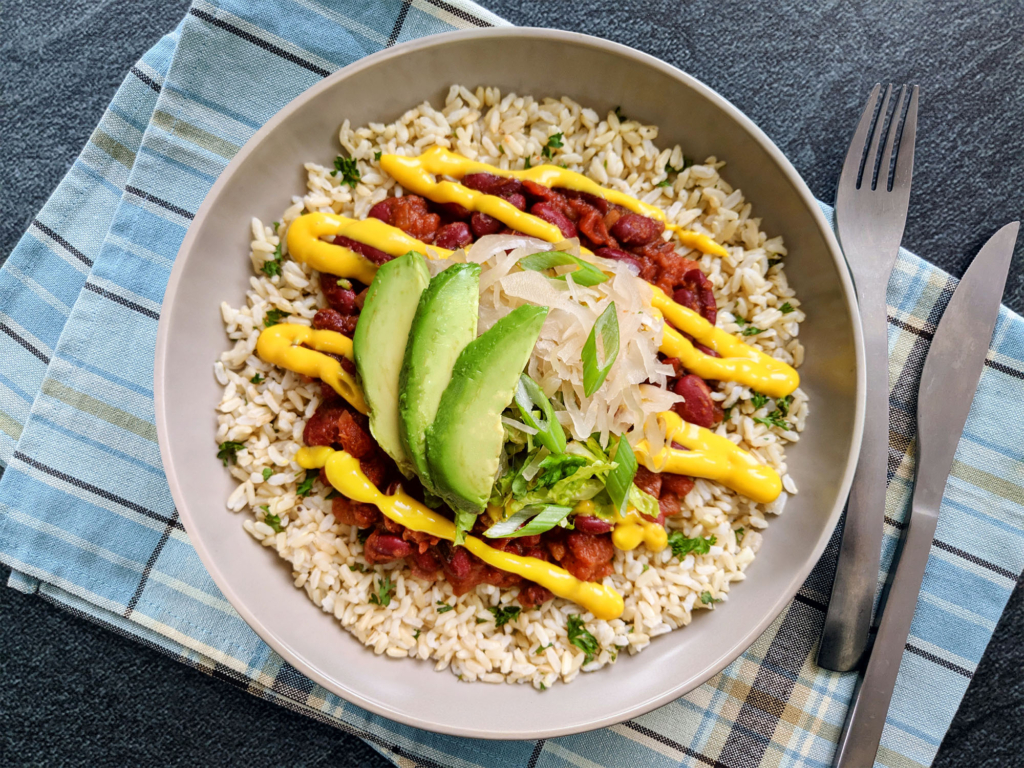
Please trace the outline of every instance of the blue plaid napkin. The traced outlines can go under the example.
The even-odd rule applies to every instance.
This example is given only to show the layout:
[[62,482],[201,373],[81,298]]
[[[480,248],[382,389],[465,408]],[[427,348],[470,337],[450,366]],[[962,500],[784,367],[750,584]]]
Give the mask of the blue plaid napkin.
[[[0,560],[13,569],[9,585],[56,603],[260,695],[360,736],[398,765],[530,766],[828,766],[855,680],[819,669],[812,664],[835,559],[836,539],[790,606],[742,657],[699,689],[653,713],[595,733],[535,742],[484,742],[429,734],[370,714],[315,686],[268,648],[229,606],[204,570],[178,518],[161,469],[153,415],[152,376],[154,342],[165,284],[180,243],[204,195],[235,152],[274,113],[321,78],[369,53],[427,34],[505,22],[466,0],[398,0],[369,4],[355,2],[198,0],[180,25],[134,65],[79,158],[0,270],[0,460],[7,467],[0,484]],[[1005,405],[1024,400],[1024,322],[1004,308],[944,498],[939,525],[876,765],[897,767],[930,765],[1024,564],[1023,410]],[[953,278],[902,251],[888,295],[892,419],[884,562],[887,567],[907,513],[914,466],[914,415],[918,375],[937,321],[955,285]]]

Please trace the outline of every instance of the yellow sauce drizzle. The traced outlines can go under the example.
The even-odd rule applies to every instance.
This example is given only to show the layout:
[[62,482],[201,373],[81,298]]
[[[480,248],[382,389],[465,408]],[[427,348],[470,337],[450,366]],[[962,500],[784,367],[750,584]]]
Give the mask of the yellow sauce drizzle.
[[[782,489],[781,478],[773,468],[762,464],[752,455],[725,438],[707,429],[685,422],[675,412],[665,412],[658,415],[666,434],[666,447],[653,456],[646,440],[640,441],[634,449],[637,459],[652,471],[666,472],[704,478],[719,482],[758,503],[770,503],[778,497]],[[673,441],[689,450],[680,450],[669,447]]]
[[340,235],[365,244],[397,257],[411,251],[416,251],[430,258],[446,258],[452,251],[430,246],[375,218],[355,220],[337,214],[323,213],[310,213],[299,217],[289,225],[286,235],[289,253],[296,260],[308,264],[318,271],[357,280],[369,286],[378,267],[363,256],[346,247],[323,241],[320,237]]
[[[653,293],[652,304],[675,328],[665,326],[661,350],[666,356],[679,358],[685,368],[705,379],[735,381],[771,397],[783,397],[792,393],[799,385],[799,375],[792,367],[746,344],[735,336],[713,325],[696,312],[669,299],[659,287],[652,286]],[[716,358],[697,350],[690,341],[677,332],[677,328],[724,357]]]
[[[339,333],[328,330],[315,330],[307,326],[295,324],[277,324],[262,331],[257,343],[257,352],[263,361],[309,376],[319,378],[327,383],[361,413],[367,414],[369,410],[361,390],[351,375],[343,369],[339,361],[320,352],[327,352],[353,359],[352,340]],[[309,345],[312,349],[300,345]]]
[[[336,490],[355,501],[375,505],[387,517],[408,528],[442,539],[455,541],[455,524],[417,501],[401,490],[390,496],[380,492],[361,471],[359,461],[344,451],[334,451],[328,447],[306,448],[299,449],[294,460],[305,469],[326,468],[327,478]],[[539,559],[511,554],[492,548],[476,537],[466,536],[465,548],[493,567],[519,575],[546,588],[556,595],[573,601],[592,613],[597,619],[611,620],[622,615],[624,605],[622,597],[612,589],[601,584],[579,580],[563,569]]]
[[456,202],[471,210],[488,214],[520,232],[552,242],[559,242],[563,237],[556,226],[518,210],[505,200],[447,181],[436,182],[435,176],[441,175],[460,179],[470,173],[485,173],[531,181],[550,188],[561,187],[603,198],[634,212],[662,222],[671,231],[675,232],[683,244],[709,254],[728,256],[727,251],[710,237],[667,222],[665,214],[658,208],[617,190],[606,189],[582,174],[549,164],[522,170],[508,170],[468,159],[437,145],[415,158],[384,154],[380,161],[381,167],[406,189],[441,203]]

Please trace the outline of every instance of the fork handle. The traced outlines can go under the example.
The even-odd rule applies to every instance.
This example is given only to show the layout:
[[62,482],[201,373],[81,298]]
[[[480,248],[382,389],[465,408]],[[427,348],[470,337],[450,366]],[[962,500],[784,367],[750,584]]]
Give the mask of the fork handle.
[[818,666],[843,673],[857,668],[867,647],[873,604],[878,580],[885,511],[889,422],[889,382],[885,280],[880,291],[876,284],[860,302],[865,344],[867,384],[864,432],[857,470],[852,484],[830,602],[821,637],[817,660]]

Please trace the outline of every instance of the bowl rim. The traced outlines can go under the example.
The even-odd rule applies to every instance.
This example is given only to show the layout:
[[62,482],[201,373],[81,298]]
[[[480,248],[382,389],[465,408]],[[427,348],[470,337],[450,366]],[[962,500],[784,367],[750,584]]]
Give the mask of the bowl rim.
[[[161,306],[172,305],[180,289],[188,253],[229,179],[261,142],[293,112],[351,74],[420,49],[444,46],[453,40],[509,37],[559,40],[576,45],[590,47],[646,65],[680,81],[717,106],[750,134],[788,179],[813,218],[834,261],[851,320],[856,367],[856,380],[852,442],[834,506],[829,513],[823,533],[802,567],[789,580],[764,618],[731,640],[729,651],[699,674],[627,709],[575,726],[552,726],[526,733],[504,734],[461,725],[441,725],[397,712],[344,687],[307,664],[264,625],[234,591],[201,536],[189,537],[204,567],[227,600],[258,636],[297,670],[339,697],[382,717],[431,732],[478,739],[545,739],[585,732],[623,722],[656,709],[699,687],[745,652],[789,604],[824,552],[844,507],[860,452],[866,403],[866,379],[862,328],[853,283],[838,240],[807,184],[775,143],[748,117],[719,93],[679,68],[628,46],[581,33],[538,27],[491,27],[430,35],[387,48],[348,64],[293,98],[251,136],[218,176],[196,213],[178,251]],[[155,417],[162,463],[174,502],[186,531],[196,530],[167,442],[170,416],[166,409],[165,376],[171,321],[169,313],[161,312],[156,341],[154,367]]]

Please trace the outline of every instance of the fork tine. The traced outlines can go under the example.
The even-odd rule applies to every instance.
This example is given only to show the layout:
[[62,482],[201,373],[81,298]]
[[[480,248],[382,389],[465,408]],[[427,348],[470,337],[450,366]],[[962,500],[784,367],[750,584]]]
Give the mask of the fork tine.
[[899,96],[889,127],[885,146],[879,167],[877,189],[887,192],[890,167],[893,157],[893,149],[898,131],[900,119],[902,114],[905,98],[910,86],[906,85],[900,87]]
[[912,178],[918,108],[919,86],[914,85],[913,88],[898,151],[893,183],[893,190],[909,190]]
[[878,152],[878,148],[881,142],[886,115],[891,94],[893,89],[890,83],[885,89],[881,107],[872,133],[870,146],[864,167],[861,183],[861,188],[873,189],[874,173]]
[[840,178],[840,186],[846,179],[852,188],[856,188],[861,162],[868,137],[881,84],[879,83],[873,87],[849,147],[844,163]]

